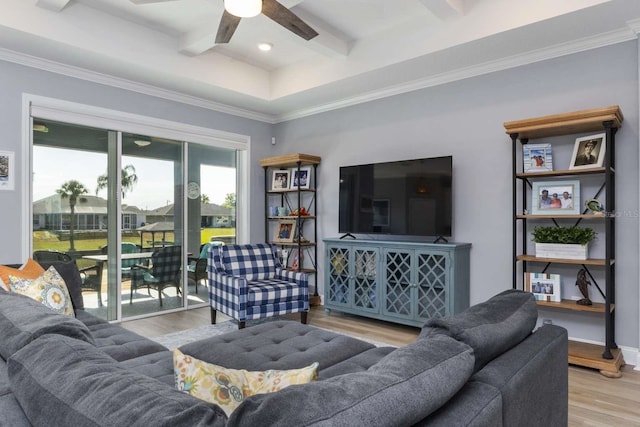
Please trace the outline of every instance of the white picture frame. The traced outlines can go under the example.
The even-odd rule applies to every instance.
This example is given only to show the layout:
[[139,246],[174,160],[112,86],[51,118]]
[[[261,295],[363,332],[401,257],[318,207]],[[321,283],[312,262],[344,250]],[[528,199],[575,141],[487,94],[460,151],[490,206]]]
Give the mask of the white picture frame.
[[561,275],[557,274],[543,273],[539,273],[525,272],[525,291],[533,293],[534,296],[537,301],[556,302],[561,302]]
[[310,189],[311,167],[306,166],[306,167],[295,168],[291,169],[290,172],[291,172],[290,189]]
[[581,213],[582,206],[580,202],[580,180],[565,180],[563,181],[535,181],[532,185],[532,206],[531,213],[534,215],[577,215]]
[[569,169],[571,170],[580,169],[589,169],[603,166],[606,152],[606,132],[598,134],[582,137],[576,139]]
[[290,177],[290,170],[274,170],[272,175],[272,179],[271,190],[274,191],[284,191],[289,189]]
[[17,172],[15,166],[15,153],[8,151],[0,151],[0,190],[6,190],[10,191],[15,189],[15,181]]
[[529,173],[534,172],[553,171],[552,147],[550,143],[544,144],[525,144],[523,147],[523,171]]

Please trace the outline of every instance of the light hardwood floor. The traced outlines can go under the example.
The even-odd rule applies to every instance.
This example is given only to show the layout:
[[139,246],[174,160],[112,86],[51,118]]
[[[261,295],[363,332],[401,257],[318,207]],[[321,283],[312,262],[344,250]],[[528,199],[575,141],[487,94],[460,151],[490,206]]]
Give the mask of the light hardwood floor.
[[[605,378],[596,371],[569,365],[569,426],[607,427],[612,426],[640,426],[640,371],[634,371],[632,365],[623,366],[623,377],[618,379]],[[322,307],[312,307],[308,318],[309,324],[327,329],[394,345],[402,345],[412,342],[418,335],[420,329],[361,317],[334,313],[326,315]],[[121,323],[124,327],[147,337],[152,337],[187,329],[210,323],[209,307],[192,310]],[[225,321],[224,315],[218,315],[218,322]],[[299,315],[291,315],[292,319],[299,320]]]

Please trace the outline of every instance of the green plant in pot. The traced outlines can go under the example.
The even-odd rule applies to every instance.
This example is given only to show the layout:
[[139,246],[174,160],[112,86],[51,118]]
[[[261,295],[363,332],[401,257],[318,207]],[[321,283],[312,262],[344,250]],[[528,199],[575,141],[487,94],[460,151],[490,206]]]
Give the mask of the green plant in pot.
[[587,259],[588,248],[588,244],[595,238],[597,233],[590,228],[553,226],[541,227],[536,227],[532,232],[532,238],[536,245],[536,256],[542,258]]

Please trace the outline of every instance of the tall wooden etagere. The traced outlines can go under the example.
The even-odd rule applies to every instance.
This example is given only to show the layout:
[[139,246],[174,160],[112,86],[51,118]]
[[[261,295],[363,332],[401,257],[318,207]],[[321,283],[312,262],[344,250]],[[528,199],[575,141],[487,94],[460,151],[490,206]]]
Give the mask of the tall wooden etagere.
[[[605,376],[620,377],[620,367],[625,363],[615,340],[615,227],[616,223],[615,198],[615,135],[623,120],[622,112],[618,106],[601,108],[533,118],[503,123],[512,143],[513,201],[513,220],[512,224],[513,242],[513,287],[517,288],[520,282],[524,290],[524,281],[519,273],[528,272],[527,263],[544,264],[543,272],[553,271],[553,264],[575,265],[583,267],[604,301],[588,306],[576,304],[575,300],[563,299],[559,302],[537,301],[538,305],[551,308],[603,315],[605,334],[604,346],[569,341],[569,363],[597,369]],[[604,132],[606,136],[606,150],[602,166],[590,168],[527,172],[520,166],[523,147],[532,140],[589,132]],[[604,240],[604,257],[582,260],[555,258],[542,258],[528,252],[529,235],[534,225],[550,221],[557,226],[569,220],[574,227],[584,221],[594,224],[604,222],[604,235],[598,237]],[[534,214],[530,204],[535,202],[536,198],[532,190],[534,182],[552,178],[563,178],[567,177],[583,180],[592,177],[602,177],[602,182],[598,190],[591,197],[601,197],[603,191],[605,212],[600,215],[589,214],[586,208],[576,215]],[[605,290],[598,283],[591,272],[592,269],[604,269]],[[554,138],[554,144],[573,143],[573,139]]]
[[[260,165],[264,168],[265,188],[265,241],[273,243],[284,249],[288,249],[288,258],[297,253],[299,258],[297,269],[311,275],[314,284],[313,293],[310,297],[310,304],[319,306],[320,302],[317,279],[317,203],[316,194],[319,183],[318,179],[317,168],[321,160],[320,156],[296,153],[260,159]],[[290,185],[285,189],[272,189],[272,175],[274,171],[287,170],[299,173],[306,166],[311,167],[308,186],[296,186]],[[284,218],[296,220],[296,231],[292,242],[284,242],[274,241],[272,233],[275,229],[275,224]],[[285,208],[288,214],[286,217],[275,215],[268,210],[275,200],[280,207]],[[291,267],[289,259],[284,259],[284,263],[287,268]],[[301,208],[305,209],[304,214]]]

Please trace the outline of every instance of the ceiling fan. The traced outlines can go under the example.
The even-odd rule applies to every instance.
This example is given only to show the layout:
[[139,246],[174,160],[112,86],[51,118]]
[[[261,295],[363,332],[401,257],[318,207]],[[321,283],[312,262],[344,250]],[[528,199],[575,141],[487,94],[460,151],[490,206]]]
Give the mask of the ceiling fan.
[[[316,31],[303,21],[296,15],[276,0],[224,0],[225,9],[220,22],[216,36],[215,44],[228,43],[236,30],[241,18],[246,17],[252,17],[261,13],[300,37],[306,40],[310,40],[318,35]],[[171,0],[129,0],[135,4],[141,4],[158,3]]]

